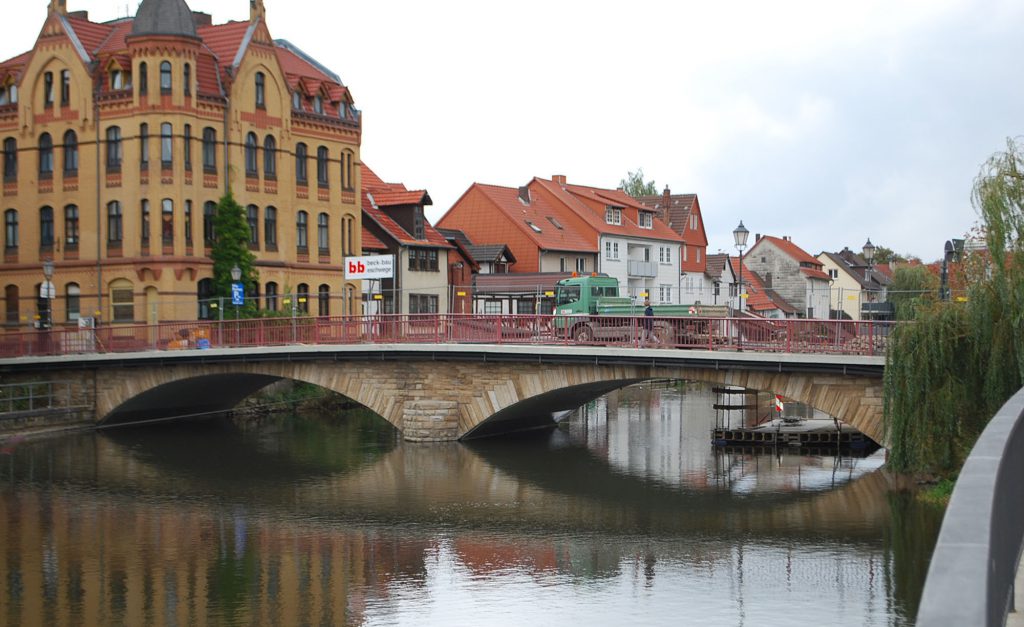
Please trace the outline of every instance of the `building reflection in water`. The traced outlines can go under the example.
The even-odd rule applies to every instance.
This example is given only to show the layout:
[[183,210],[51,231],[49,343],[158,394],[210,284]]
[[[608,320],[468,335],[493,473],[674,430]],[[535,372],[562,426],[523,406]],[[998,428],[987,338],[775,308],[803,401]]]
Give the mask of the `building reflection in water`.
[[709,391],[695,386],[636,387],[599,400],[578,412],[562,429],[544,437],[473,445],[402,446],[377,423],[295,416],[236,427],[188,427],[108,436],[88,434],[24,443],[0,459],[0,600],[0,624],[244,625],[394,623],[464,625],[469,617],[486,616],[491,624],[583,622],[614,625],[647,615],[653,623],[704,622],[759,624],[796,606],[809,622],[894,624],[913,614],[918,593],[916,577],[937,530],[938,518],[913,510],[923,543],[901,537],[890,496],[891,478],[878,471],[882,457],[858,459],[713,451],[708,438],[715,419]]

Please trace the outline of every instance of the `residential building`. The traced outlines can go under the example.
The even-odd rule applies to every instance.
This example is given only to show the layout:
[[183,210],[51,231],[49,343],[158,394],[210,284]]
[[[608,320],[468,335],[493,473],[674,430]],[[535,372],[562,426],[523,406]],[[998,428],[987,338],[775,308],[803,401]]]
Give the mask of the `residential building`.
[[[743,301],[741,310],[745,315],[752,314],[760,317],[777,319],[798,317],[799,310],[786,301],[782,296],[775,291],[766,287],[761,277],[744,263],[742,271],[742,291],[732,293],[732,298]],[[740,262],[738,258],[729,258],[729,263],[733,273],[738,278],[740,270]],[[746,298],[740,298],[739,294],[746,294]],[[738,283],[733,286],[738,288]]]
[[848,247],[837,253],[823,252],[816,257],[822,264],[831,281],[830,303],[831,317],[855,320],[890,318],[892,313],[890,305],[887,301],[887,288],[891,281],[888,271],[888,266],[877,267],[867,263],[863,256],[853,252]]
[[682,239],[663,222],[655,218],[655,211],[620,191],[569,184],[564,176],[555,176],[550,179],[533,178],[526,186],[515,188],[473,184],[438,222],[438,227],[462,230],[473,242],[501,243],[507,245],[516,260],[511,273],[573,273],[601,272],[618,279],[623,293],[638,299],[647,294],[655,302],[680,302],[680,258]]
[[829,275],[824,272],[822,263],[792,242],[790,238],[756,235],[754,245],[743,255],[744,269],[750,268],[757,274],[766,290],[772,290],[798,311],[799,317],[814,318],[827,318],[830,310]]
[[[714,279],[707,274],[707,258],[706,251],[708,242],[698,197],[694,194],[672,194],[667,185],[661,195],[642,196],[637,199],[646,206],[654,209],[657,217],[682,238],[680,253],[681,291],[680,302],[712,303],[715,296]],[[723,260],[721,268],[727,267]]]
[[[402,183],[385,183],[364,163],[361,168],[362,177],[363,228],[372,236],[372,247],[364,248],[363,254],[380,253],[394,255],[394,277],[375,280],[368,290],[364,303],[364,313],[431,313],[448,312],[451,300],[449,274],[454,269],[449,266],[449,253],[456,248],[425,219],[424,207],[433,203],[425,190],[408,190]],[[380,307],[375,306],[375,301],[380,301]]]
[[103,23],[91,22],[86,11],[68,11],[65,0],[52,0],[34,49],[0,63],[0,141],[3,145],[4,256],[1,269],[8,329],[33,319],[44,260],[54,262],[53,323],[61,325],[96,315],[103,323],[124,324],[193,319],[215,313],[202,305],[212,290],[213,217],[218,200],[229,188],[247,213],[259,284],[247,286],[262,308],[280,309],[286,292],[318,295],[320,314],[357,312],[361,283],[344,281],[342,258],[360,251],[359,164],[362,119],[341,79],[291,43],[271,38],[263,0],[251,0],[249,20],[214,25],[209,15],[192,11],[184,0],[142,0],[135,16]]
[[742,308],[736,295],[735,287],[737,280],[729,255],[724,253],[717,253],[706,256],[704,276],[706,282],[710,284],[710,291],[702,294],[701,302],[706,304],[717,305],[723,304],[729,306],[730,310],[734,311]]

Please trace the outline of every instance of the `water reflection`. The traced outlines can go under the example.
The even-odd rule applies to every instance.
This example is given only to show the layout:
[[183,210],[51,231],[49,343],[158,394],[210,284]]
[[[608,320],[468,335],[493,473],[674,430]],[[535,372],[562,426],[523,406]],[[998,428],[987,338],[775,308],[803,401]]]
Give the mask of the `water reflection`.
[[196,424],[141,431],[121,431],[23,443],[0,459],[0,585],[0,621],[9,624],[566,624],[676,624],[699,621],[706,624],[903,624],[912,616],[940,516],[891,491],[891,478],[879,470],[883,455],[859,459],[712,450],[708,437],[716,419],[707,389],[647,386],[613,395],[584,408],[556,433],[507,441],[412,446],[399,443],[384,422],[358,413],[338,418],[287,416],[243,424]]

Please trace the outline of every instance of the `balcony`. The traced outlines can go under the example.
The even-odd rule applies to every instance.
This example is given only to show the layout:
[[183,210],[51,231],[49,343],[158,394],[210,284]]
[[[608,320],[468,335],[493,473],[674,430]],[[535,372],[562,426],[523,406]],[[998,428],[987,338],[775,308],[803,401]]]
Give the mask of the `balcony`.
[[652,278],[657,276],[657,264],[653,262],[633,260],[628,260],[628,277],[639,277]]

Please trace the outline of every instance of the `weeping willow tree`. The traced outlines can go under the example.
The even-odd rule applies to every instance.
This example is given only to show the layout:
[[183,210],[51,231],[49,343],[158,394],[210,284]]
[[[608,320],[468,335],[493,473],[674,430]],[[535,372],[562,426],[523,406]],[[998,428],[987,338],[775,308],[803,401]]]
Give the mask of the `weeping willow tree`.
[[969,290],[967,302],[919,302],[911,323],[894,331],[885,376],[886,436],[891,445],[890,464],[895,470],[946,473],[957,470],[991,416],[1024,382],[1024,151],[1019,141],[1007,140],[1007,150],[996,154],[984,164],[974,184],[972,201],[980,219],[979,227],[988,249],[969,254],[962,267]]

